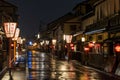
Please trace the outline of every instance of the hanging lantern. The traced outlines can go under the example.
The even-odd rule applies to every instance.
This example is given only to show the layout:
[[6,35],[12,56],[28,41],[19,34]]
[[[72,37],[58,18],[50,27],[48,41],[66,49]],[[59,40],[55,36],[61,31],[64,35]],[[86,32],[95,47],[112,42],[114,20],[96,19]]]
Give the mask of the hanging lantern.
[[57,43],[56,39],[53,39],[52,42],[53,45],[56,45],[56,41]]
[[70,46],[73,47],[75,45],[71,43]]
[[84,47],[84,51],[87,52],[91,49],[88,47]]
[[85,38],[84,35],[81,39],[82,42],[85,42]]
[[66,44],[67,43],[71,43],[72,39],[72,35],[65,35]]
[[94,43],[93,42],[89,42],[89,44],[88,44],[91,49],[94,45]]
[[67,45],[65,45],[65,48],[67,48]]
[[6,22],[4,23],[4,27],[5,33],[7,38],[12,38],[14,35],[17,25],[17,23],[13,22]]
[[13,39],[13,40],[17,40],[19,36],[20,32],[20,29],[18,28],[16,28],[15,35]]
[[115,47],[115,52],[120,52],[120,44],[117,44]]
[[72,51],[74,51],[74,44],[72,42],[70,45]]

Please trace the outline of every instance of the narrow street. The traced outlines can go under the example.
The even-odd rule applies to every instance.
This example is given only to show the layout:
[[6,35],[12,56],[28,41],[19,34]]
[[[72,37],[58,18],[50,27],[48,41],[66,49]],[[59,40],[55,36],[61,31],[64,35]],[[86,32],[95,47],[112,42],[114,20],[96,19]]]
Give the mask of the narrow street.
[[119,78],[108,73],[103,72],[93,68],[86,66],[82,65],[78,62],[74,60],[70,60],[69,62],[65,60],[59,60],[56,58],[52,58],[50,55],[50,53],[46,53],[37,51],[28,51],[27,53],[27,57],[26,72],[27,80],[120,80],[120,78]]

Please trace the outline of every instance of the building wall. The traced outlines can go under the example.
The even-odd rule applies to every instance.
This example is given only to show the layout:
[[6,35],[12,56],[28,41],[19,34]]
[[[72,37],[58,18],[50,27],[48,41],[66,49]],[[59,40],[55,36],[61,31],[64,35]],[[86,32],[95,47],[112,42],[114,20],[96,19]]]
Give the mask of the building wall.
[[95,20],[95,16],[94,15],[82,21],[82,26],[84,31],[86,28],[86,26],[93,24]]
[[[114,38],[118,36],[120,37],[120,32],[115,32],[111,33],[108,31],[110,26],[108,22],[107,26],[107,30],[102,32],[102,31],[98,33],[99,32],[97,32],[90,34],[87,35],[87,39],[90,43],[90,41],[95,41],[96,42],[94,46],[95,47],[90,48],[90,49],[89,53],[92,53],[90,54],[89,55],[89,59],[88,64],[90,65],[94,65],[92,66],[104,69],[109,68],[106,66],[110,66],[110,70],[107,71],[110,72],[111,72],[115,61],[115,58],[113,58],[115,54],[114,49],[113,51],[114,47],[114,43],[113,42],[115,41],[111,41],[105,42],[103,41],[111,38]],[[120,0],[98,0],[94,5],[94,10],[92,11],[95,11],[95,16],[93,20],[94,23],[99,23],[97,22],[104,21],[106,18],[109,22],[109,20],[117,15],[119,15],[120,9]],[[85,25],[88,26],[85,23],[89,24],[90,26],[89,18],[87,18],[87,19],[83,21]],[[100,34],[102,38],[100,41],[98,38],[98,37]],[[94,38],[91,40],[89,39],[90,35],[91,36]],[[97,45],[100,44],[100,48],[98,45],[98,49],[96,46],[97,43]],[[113,60],[113,62],[109,62],[112,60]],[[117,25],[115,24],[116,25],[112,27],[114,27]],[[99,55],[100,54],[101,54],[103,55]],[[102,66],[100,65],[103,64]],[[117,26],[119,26],[118,24]],[[101,56],[101,58],[99,57]],[[116,20],[117,22],[117,19]],[[85,21],[87,22],[84,22]]]
[[[9,3],[3,0],[1,0],[0,3],[0,17],[1,15],[0,20],[0,28],[3,29],[2,26],[3,28],[3,23],[6,22],[10,21],[14,21],[14,19],[17,20],[17,17],[13,17],[13,15],[16,15],[17,7],[12,5],[12,4]],[[7,65],[8,51],[7,53],[8,49],[8,41],[5,36],[5,34],[0,34],[0,35],[2,38],[2,43],[3,41],[2,45],[2,49],[0,49],[0,54],[2,54],[2,56],[0,56],[0,60],[1,58],[0,63],[0,71],[3,70],[4,70],[4,69]]]
[[[63,30],[64,30],[64,34],[72,34],[75,33],[76,31],[79,30],[80,24],[77,23],[77,24],[76,23],[64,23],[64,29]],[[72,29],[71,27],[75,27]],[[74,29],[75,28],[75,29]]]
[[99,5],[98,3],[95,7],[95,20],[97,21],[101,19],[105,19],[104,18],[113,16],[120,11],[120,0],[104,0],[106,1],[102,1]]

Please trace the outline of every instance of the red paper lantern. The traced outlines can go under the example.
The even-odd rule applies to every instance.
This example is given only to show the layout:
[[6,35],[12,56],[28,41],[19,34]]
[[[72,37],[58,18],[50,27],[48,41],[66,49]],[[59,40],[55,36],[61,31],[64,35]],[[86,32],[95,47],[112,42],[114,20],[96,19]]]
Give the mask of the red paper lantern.
[[94,45],[94,43],[92,42],[91,43],[90,41],[89,46],[91,49]]
[[90,50],[89,47],[84,47],[84,51],[88,52]]
[[120,44],[119,44],[115,46],[115,50],[116,52],[120,52]]
[[75,45],[71,43],[70,46],[73,47]]

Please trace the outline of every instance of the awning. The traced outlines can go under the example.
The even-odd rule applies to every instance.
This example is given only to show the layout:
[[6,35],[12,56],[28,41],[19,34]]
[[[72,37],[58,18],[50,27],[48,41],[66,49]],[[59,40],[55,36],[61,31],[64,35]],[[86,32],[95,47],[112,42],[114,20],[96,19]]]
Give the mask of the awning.
[[110,42],[116,42],[120,41],[120,36],[116,36],[118,37],[110,38],[109,38],[103,41],[103,43]]
[[107,29],[108,23],[108,19],[104,19],[106,20],[101,20],[88,26],[86,26],[85,33],[85,34],[89,34],[98,33],[102,32]]
[[120,32],[120,25],[116,26],[111,26],[108,31],[108,32],[113,33],[115,33]]
[[80,31],[78,32],[74,34],[73,33],[73,37],[77,36],[81,34],[83,34],[84,31]]
[[106,28],[102,28],[104,29],[94,30],[89,32],[85,32],[85,34],[90,34],[103,32],[105,29],[106,31]]

